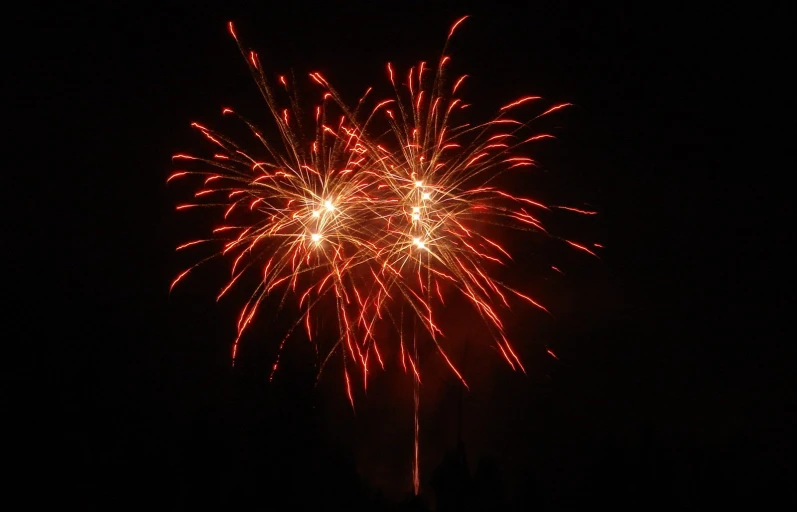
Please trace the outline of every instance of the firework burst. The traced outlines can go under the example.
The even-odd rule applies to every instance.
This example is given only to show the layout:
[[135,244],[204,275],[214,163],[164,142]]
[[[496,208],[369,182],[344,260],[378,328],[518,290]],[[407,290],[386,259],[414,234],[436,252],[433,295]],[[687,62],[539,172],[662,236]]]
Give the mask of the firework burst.
[[[212,156],[199,157],[182,154],[173,157],[189,166],[171,175],[168,181],[192,175],[199,185],[193,202],[176,207],[180,210],[201,207],[217,208],[221,221],[210,237],[181,245],[178,250],[214,243],[220,249],[176,277],[172,288],[198,265],[214,257],[227,257],[231,263],[230,281],[219,291],[219,300],[235,285],[248,286],[253,291],[239,314],[232,356],[234,363],[242,337],[268,295],[297,299],[300,314],[280,345],[280,352],[291,333],[301,325],[312,340],[314,312],[333,303],[337,318],[336,340],[322,362],[321,370],[334,352],[342,355],[346,392],[353,406],[352,371],[357,367],[366,387],[370,364],[385,365],[379,345],[375,332],[378,323],[387,323],[396,335],[402,366],[414,375],[416,415],[415,489],[417,493],[417,408],[420,379],[417,340],[419,333],[432,342],[455,376],[467,387],[465,379],[438,341],[445,334],[435,320],[435,311],[446,302],[444,290],[461,294],[485,321],[496,347],[510,367],[526,372],[520,357],[506,336],[500,310],[518,299],[547,312],[531,295],[495,279],[491,269],[512,259],[508,251],[490,236],[495,225],[548,234],[538,214],[552,208],[532,198],[520,197],[496,185],[499,175],[536,164],[524,151],[536,142],[553,136],[532,131],[533,121],[570,105],[544,105],[540,96],[526,96],[502,107],[487,122],[473,123],[462,117],[469,105],[459,97],[468,75],[448,79],[447,43],[464,18],[452,25],[440,59],[431,67],[425,61],[401,74],[388,63],[386,73],[395,93],[388,99],[370,101],[370,88],[355,106],[349,106],[322,75],[312,72],[309,79],[320,88],[321,102],[305,117],[295,87],[280,75],[272,86],[256,54],[243,48],[230,23],[231,32],[254,77],[276,125],[277,137],[267,137],[254,123],[227,108],[222,113],[239,118],[259,143],[251,150],[204,126],[192,124],[217,150]],[[406,345],[403,333],[405,309],[423,326]],[[587,246],[566,240],[571,247],[595,255]],[[558,206],[588,216],[595,212]],[[281,108],[279,98],[284,97],[289,108]],[[520,119],[514,112],[534,112]],[[279,366],[278,355],[270,377]]]

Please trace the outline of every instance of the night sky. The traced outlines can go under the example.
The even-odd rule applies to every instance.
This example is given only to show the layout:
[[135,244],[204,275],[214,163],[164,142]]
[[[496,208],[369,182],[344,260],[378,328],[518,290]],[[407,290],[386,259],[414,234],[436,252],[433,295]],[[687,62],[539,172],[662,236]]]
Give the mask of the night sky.
[[[318,70],[352,102],[371,84],[387,95],[386,61],[401,69],[437,58],[452,21],[470,13],[449,50],[457,69],[472,76],[464,95],[482,117],[522,95],[533,94],[575,106],[541,125],[559,137],[535,155],[542,165],[520,188],[550,203],[589,204],[601,213],[595,218],[567,217],[554,226],[578,239],[605,245],[600,260],[570,251],[545,251],[511,238],[506,241],[519,255],[510,275],[549,307],[555,316],[519,309],[506,320],[529,374],[511,372],[458,305],[445,312],[452,336],[469,348],[458,355],[471,389],[462,396],[462,437],[471,473],[491,460],[502,476],[505,501],[520,510],[604,504],[645,509],[664,503],[675,508],[700,509],[731,503],[794,499],[793,385],[790,338],[774,326],[784,310],[769,303],[788,297],[769,252],[783,231],[757,216],[777,217],[785,207],[773,204],[763,213],[767,168],[741,162],[751,128],[738,114],[770,99],[748,93],[761,74],[748,30],[738,30],[735,14],[679,4],[584,8],[549,2],[509,8],[494,2],[472,7],[393,2],[381,7],[259,3],[198,8],[188,3],[121,3],[110,9],[76,5],[43,10],[14,22],[27,33],[11,46],[15,102],[25,114],[16,129],[14,173],[25,181],[12,205],[9,281],[15,284],[12,333],[11,405],[19,412],[16,474],[35,499],[107,510],[144,506],[157,509],[290,509],[366,502],[380,489],[387,503],[401,502],[411,489],[412,408],[410,379],[395,363],[374,375],[367,396],[359,392],[354,413],[346,397],[338,358],[313,387],[315,353],[301,334],[289,344],[274,383],[267,378],[281,334],[292,319],[267,313],[245,341],[237,367],[229,365],[238,303],[214,301],[227,267],[207,267],[169,296],[169,283],[192,259],[173,248],[209,227],[207,219],[173,211],[189,194],[187,187],[165,186],[175,152],[202,153],[210,148],[189,122],[227,129],[220,110],[227,105],[265,123],[267,110],[225,25],[231,19],[244,43],[257,51],[272,76],[293,70],[300,80]],[[425,358],[421,421],[422,485],[425,502],[434,504],[432,475],[457,442],[459,385],[431,351]],[[539,271],[538,257],[552,257],[567,275]]]

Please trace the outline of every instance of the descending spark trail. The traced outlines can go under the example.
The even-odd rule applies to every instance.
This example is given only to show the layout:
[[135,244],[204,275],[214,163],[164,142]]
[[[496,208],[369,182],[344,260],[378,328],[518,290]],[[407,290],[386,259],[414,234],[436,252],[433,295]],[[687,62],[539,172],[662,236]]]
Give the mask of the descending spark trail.
[[[388,63],[387,74],[393,89],[392,98],[369,103],[370,87],[354,107],[349,106],[320,73],[310,73],[310,80],[323,90],[321,102],[313,108],[311,121],[304,116],[294,84],[279,76],[277,89],[272,88],[257,54],[244,48],[230,23],[229,28],[271,113],[278,137],[268,137],[253,122],[228,108],[222,114],[239,119],[259,144],[248,150],[222,134],[197,123],[192,124],[216,150],[209,158],[178,154],[173,159],[187,165],[166,180],[193,179],[199,186],[191,202],[177,206],[177,210],[216,209],[221,222],[207,238],[183,243],[177,250],[188,250],[210,244],[218,248],[213,254],[176,276],[172,288],[201,263],[218,256],[231,260],[230,278],[217,297],[220,301],[236,284],[254,287],[240,312],[231,355],[234,363],[242,337],[269,295],[296,298],[300,314],[279,346],[280,352],[297,326],[313,340],[313,320],[319,311],[335,311],[337,330],[319,373],[334,352],[341,355],[347,396],[354,407],[353,371],[361,375],[364,388],[372,365],[386,366],[375,335],[378,324],[386,323],[398,336],[402,367],[412,375],[414,388],[415,434],[413,485],[417,494],[420,483],[418,464],[418,405],[421,380],[417,337],[429,340],[463,387],[467,381],[440,344],[443,333],[435,314],[446,303],[444,290],[461,294],[485,322],[496,348],[512,369],[526,370],[506,335],[500,311],[519,299],[547,312],[541,304],[526,293],[494,279],[491,269],[512,261],[509,252],[489,236],[493,225],[548,234],[539,217],[553,208],[589,216],[595,212],[564,206],[548,207],[533,198],[520,197],[495,185],[499,176],[512,170],[535,166],[536,162],[521,151],[552,135],[532,132],[530,122],[570,106],[565,104],[542,107],[526,122],[510,117],[515,112],[530,111],[543,100],[529,95],[501,107],[493,119],[474,124],[460,118],[467,105],[457,96],[467,75],[448,81],[446,72],[451,58],[445,54],[450,37],[467,16],[453,24],[441,56],[434,67],[422,62],[402,76]],[[412,347],[404,346],[404,310],[413,317]],[[596,255],[583,244],[564,240],[573,249]],[[276,95],[287,96],[290,108],[281,108]],[[278,355],[270,378],[280,365]]]

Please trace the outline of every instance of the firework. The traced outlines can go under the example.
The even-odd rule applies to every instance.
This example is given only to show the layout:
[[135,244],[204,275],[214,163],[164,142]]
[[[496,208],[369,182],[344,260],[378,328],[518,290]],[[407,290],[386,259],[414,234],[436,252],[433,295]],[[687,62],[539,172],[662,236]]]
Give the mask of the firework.
[[[462,294],[486,323],[496,347],[510,367],[526,372],[520,357],[506,336],[500,310],[518,299],[547,312],[529,293],[493,278],[493,266],[507,264],[511,254],[490,236],[495,225],[548,234],[538,215],[552,208],[532,198],[520,197],[495,185],[497,176],[536,164],[524,151],[536,142],[553,136],[532,131],[533,121],[570,105],[544,105],[540,96],[526,96],[499,108],[494,118],[473,124],[464,117],[468,106],[459,96],[468,75],[448,78],[447,42],[464,18],[453,24],[440,58],[433,66],[423,62],[401,74],[388,63],[387,74],[394,93],[390,98],[370,101],[371,88],[351,107],[321,74],[312,72],[309,79],[319,87],[321,100],[305,117],[294,85],[281,75],[269,81],[256,53],[245,50],[230,24],[230,29],[273,117],[278,137],[267,137],[254,123],[227,108],[222,113],[239,118],[259,143],[251,150],[200,124],[193,124],[217,149],[211,157],[174,156],[190,168],[174,173],[168,180],[193,176],[199,185],[193,202],[176,207],[180,210],[201,207],[217,208],[221,221],[210,237],[181,245],[178,250],[214,243],[220,250],[178,275],[171,287],[209,258],[226,257],[231,263],[231,280],[220,290],[219,299],[235,285],[249,286],[252,294],[239,313],[232,357],[234,363],[241,338],[268,295],[297,299],[300,313],[279,347],[280,351],[295,328],[302,325],[312,340],[314,312],[334,304],[337,320],[336,340],[320,367],[335,353],[341,353],[346,392],[353,406],[353,369],[358,367],[365,387],[370,364],[385,365],[378,343],[398,342],[402,367],[413,374],[416,414],[416,436],[414,482],[417,493],[417,410],[420,376],[417,341],[419,334],[432,342],[455,376],[467,387],[465,378],[438,341],[444,335],[434,313],[446,301],[445,291]],[[415,317],[420,329],[405,346],[403,311]],[[395,340],[376,340],[376,324],[385,322],[396,333]],[[565,241],[574,248],[595,255],[586,245]],[[558,206],[588,216],[595,212]],[[533,112],[520,120],[514,112]],[[278,369],[279,355],[270,376]],[[281,97],[290,108],[281,108]]]

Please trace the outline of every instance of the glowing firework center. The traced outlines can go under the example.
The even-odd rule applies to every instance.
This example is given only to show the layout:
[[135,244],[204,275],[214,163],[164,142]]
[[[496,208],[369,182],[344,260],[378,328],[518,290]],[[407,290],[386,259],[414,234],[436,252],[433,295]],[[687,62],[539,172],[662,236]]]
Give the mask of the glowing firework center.
[[334,221],[334,214],[336,211],[336,207],[331,199],[328,199],[313,208],[310,214],[311,217],[310,226],[308,226],[309,235],[312,242],[316,245],[320,244],[323,238],[324,238],[322,234],[325,228]]

